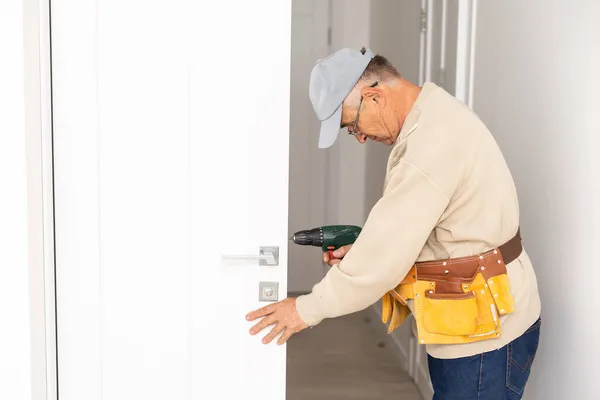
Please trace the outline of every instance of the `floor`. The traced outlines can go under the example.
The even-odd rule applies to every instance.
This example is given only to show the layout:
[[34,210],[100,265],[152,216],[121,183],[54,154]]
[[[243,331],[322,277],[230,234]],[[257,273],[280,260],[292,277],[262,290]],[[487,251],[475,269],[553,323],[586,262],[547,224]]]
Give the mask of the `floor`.
[[382,399],[423,400],[418,390],[408,375],[401,367],[392,349],[388,348],[384,342],[385,334],[377,324],[376,314],[369,310],[351,315],[324,321],[312,330],[306,330],[296,335],[288,342],[287,385],[287,400],[375,400]]

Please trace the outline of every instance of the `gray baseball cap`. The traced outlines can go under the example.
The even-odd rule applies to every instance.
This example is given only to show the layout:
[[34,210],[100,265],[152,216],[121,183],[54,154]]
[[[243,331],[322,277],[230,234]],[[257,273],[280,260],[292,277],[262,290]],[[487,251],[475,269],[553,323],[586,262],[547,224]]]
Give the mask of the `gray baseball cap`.
[[321,123],[318,148],[328,148],[335,142],[340,130],[342,109],[341,105],[358,81],[371,60],[375,56],[373,52],[367,49],[364,54],[358,50],[347,48],[343,48],[323,59],[318,60],[312,70],[310,78],[309,95],[315,112]]

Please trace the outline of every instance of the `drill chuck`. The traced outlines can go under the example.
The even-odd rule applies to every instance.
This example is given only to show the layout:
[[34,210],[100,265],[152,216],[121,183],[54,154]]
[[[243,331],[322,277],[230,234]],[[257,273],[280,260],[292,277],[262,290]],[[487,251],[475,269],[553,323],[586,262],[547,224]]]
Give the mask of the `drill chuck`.
[[322,247],[324,239],[323,232],[322,228],[315,228],[308,230],[302,230],[297,232],[293,235],[292,239],[296,244],[301,245],[315,246]]

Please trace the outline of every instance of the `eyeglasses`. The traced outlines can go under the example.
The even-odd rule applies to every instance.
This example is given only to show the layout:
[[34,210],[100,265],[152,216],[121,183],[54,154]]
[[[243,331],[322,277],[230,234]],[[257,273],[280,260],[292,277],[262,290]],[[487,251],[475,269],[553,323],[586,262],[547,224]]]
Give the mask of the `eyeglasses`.
[[[352,135],[356,135],[358,131],[357,130],[358,122],[360,114],[360,112],[363,100],[363,96],[361,96],[357,113],[352,129],[352,131],[348,130],[348,134]],[[374,83],[369,86],[370,88],[374,87],[378,85],[378,81],[375,81]]]

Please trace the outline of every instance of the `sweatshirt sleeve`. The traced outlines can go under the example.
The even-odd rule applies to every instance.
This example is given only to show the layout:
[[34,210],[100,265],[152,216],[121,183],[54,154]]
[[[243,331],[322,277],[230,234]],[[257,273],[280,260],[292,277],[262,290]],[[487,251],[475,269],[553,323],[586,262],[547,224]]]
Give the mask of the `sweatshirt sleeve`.
[[314,286],[312,292],[297,298],[297,310],[301,318],[310,326],[315,326],[324,319],[336,317],[360,311],[375,303],[388,291],[397,286],[410,270],[423,248],[428,238],[442,216],[449,202],[448,198],[435,183],[413,164],[401,160],[390,172],[390,177],[383,196],[372,209],[359,236],[350,250],[339,264],[333,266],[322,280]]

